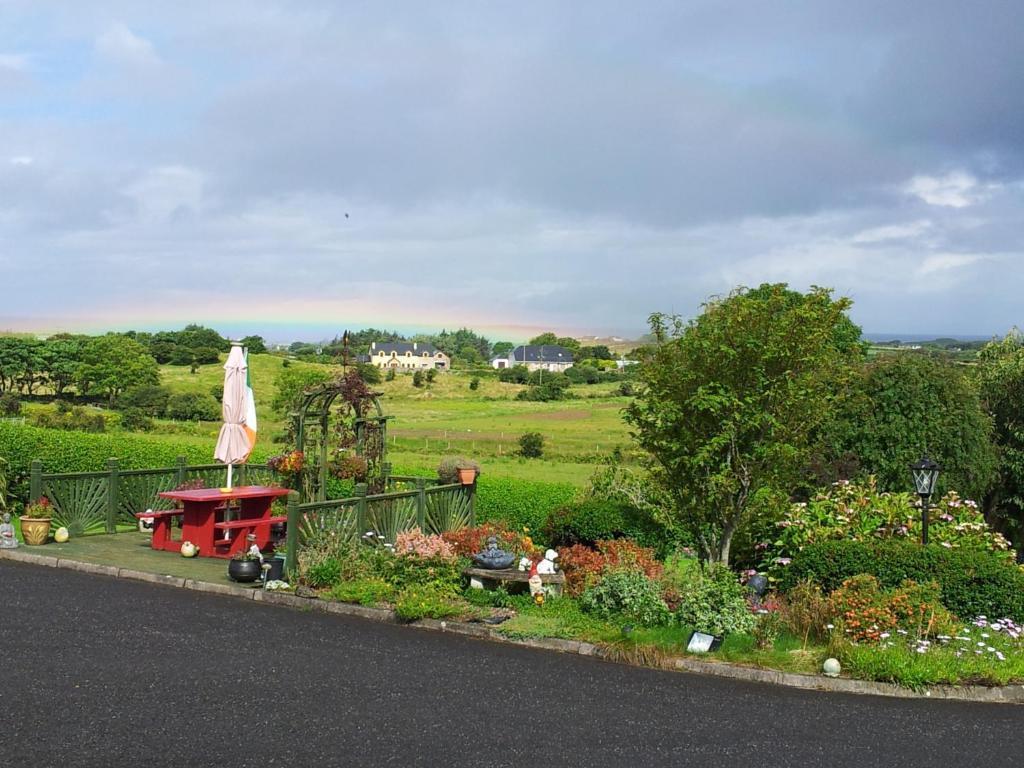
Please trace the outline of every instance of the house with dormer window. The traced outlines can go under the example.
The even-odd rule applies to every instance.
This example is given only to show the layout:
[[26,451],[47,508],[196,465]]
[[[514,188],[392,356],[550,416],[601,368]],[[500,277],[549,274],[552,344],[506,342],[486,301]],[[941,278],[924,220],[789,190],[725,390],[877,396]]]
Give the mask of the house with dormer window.
[[505,357],[498,357],[491,360],[492,367],[497,369],[510,368],[519,365],[525,365],[529,371],[543,370],[555,372],[563,372],[572,366],[574,361],[573,353],[567,348],[556,345],[522,345],[515,348]]
[[450,358],[431,344],[422,342],[372,342],[369,351],[369,362],[379,368],[410,371],[431,369],[440,370],[448,370],[450,366]]

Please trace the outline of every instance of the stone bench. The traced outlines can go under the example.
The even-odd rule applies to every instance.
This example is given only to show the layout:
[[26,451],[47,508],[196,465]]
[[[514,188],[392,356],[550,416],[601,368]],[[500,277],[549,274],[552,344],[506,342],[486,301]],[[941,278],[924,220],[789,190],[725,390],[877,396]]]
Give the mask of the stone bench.
[[[529,572],[512,568],[496,570],[471,567],[463,570],[462,574],[470,578],[470,588],[495,590],[499,585],[504,584],[510,593],[524,592],[528,590]],[[561,596],[565,578],[564,574],[559,572],[554,574],[538,574],[547,594],[553,597]]]

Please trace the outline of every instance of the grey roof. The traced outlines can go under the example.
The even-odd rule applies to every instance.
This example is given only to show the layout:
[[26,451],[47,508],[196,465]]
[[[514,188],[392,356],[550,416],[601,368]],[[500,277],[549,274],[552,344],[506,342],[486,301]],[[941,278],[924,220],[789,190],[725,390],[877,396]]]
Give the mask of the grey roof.
[[512,357],[515,362],[573,363],[574,359],[573,353],[565,347],[554,345],[522,345],[515,348],[512,352]]
[[389,355],[393,352],[399,355],[404,355],[409,352],[416,356],[420,356],[426,353],[430,355],[434,355],[439,351],[432,344],[423,342],[373,342],[371,345],[371,355],[382,353]]

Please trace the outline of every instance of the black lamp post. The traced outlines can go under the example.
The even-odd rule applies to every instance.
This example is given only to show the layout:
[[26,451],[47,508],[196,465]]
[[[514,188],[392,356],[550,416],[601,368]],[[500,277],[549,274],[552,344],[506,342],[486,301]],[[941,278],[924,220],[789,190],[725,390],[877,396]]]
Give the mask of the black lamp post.
[[922,544],[928,544],[929,503],[935,487],[940,470],[939,465],[925,455],[919,460],[910,466],[916,490],[921,499],[922,513]]

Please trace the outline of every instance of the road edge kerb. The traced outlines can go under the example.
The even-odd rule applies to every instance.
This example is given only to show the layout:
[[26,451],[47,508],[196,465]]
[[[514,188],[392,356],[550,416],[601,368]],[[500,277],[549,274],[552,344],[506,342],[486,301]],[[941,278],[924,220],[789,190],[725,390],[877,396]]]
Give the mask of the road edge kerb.
[[[485,625],[463,622],[428,619],[406,622],[398,620],[393,610],[370,607],[208,582],[15,550],[0,550],[0,558],[35,565],[144,582],[310,611],[351,616],[379,622],[403,624],[416,629],[446,632],[474,638],[531,648],[599,658],[616,663],[632,663],[619,658],[613,658],[600,647],[589,642],[554,638],[510,638]],[[668,657],[660,667],[698,674],[806,690],[914,699],[949,700],[981,703],[1024,704],[1024,685],[988,687],[978,686],[934,686],[921,690],[915,690],[888,683],[802,674],[685,657]]]

